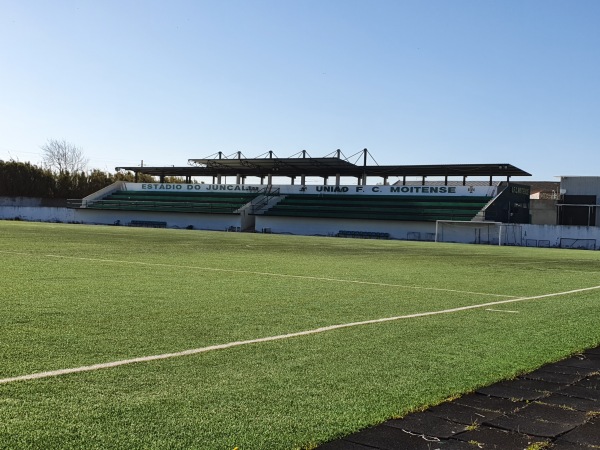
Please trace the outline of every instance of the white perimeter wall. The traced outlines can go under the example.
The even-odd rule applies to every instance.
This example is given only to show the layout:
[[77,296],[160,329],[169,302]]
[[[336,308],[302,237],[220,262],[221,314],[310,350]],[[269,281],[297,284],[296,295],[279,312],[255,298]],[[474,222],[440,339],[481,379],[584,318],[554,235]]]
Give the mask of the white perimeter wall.
[[[505,224],[488,226],[485,222],[469,222],[464,228],[453,228],[447,231],[449,238],[445,242],[470,243],[475,243],[475,228],[480,228],[479,237],[482,243],[487,243],[489,230],[489,243],[497,246],[501,232],[503,245],[564,248],[584,248],[600,250],[600,227],[545,225],[517,224]],[[370,221],[354,219],[305,219],[271,216],[256,216],[256,231],[260,232],[264,230],[268,232],[286,234],[334,236],[341,230],[354,231],[381,232],[389,233],[392,239],[431,241],[434,240],[436,224],[429,222]]]
[[515,224],[492,224],[488,225],[484,222],[467,222],[463,224],[440,224],[438,235],[438,242],[477,243],[476,239],[480,239],[481,243],[488,243],[498,246],[500,239],[503,245],[539,247],[590,249],[600,250],[600,227],[553,225]]
[[[570,242],[573,241],[583,241],[596,240],[594,247],[596,249],[600,249],[600,227],[548,225],[531,225],[525,224],[521,225],[516,224],[512,225],[502,225],[508,231],[507,236],[508,238],[507,245],[538,246],[546,246],[546,242],[539,241],[549,241],[549,247],[564,247],[572,244],[576,248],[589,248],[594,243],[588,242]],[[520,237],[520,242],[511,242],[511,239]]]
[[[256,220],[255,230],[259,232],[266,228],[275,233],[305,235],[336,235],[340,230],[355,231],[382,232],[389,233],[392,239],[433,240],[435,232],[435,223],[422,222],[371,221],[355,219],[304,219],[269,216],[225,215],[205,214],[189,214],[116,211],[103,211],[49,207],[11,206],[0,206],[0,219],[51,222],[71,222],[112,225],[117,219],[124,225],[134,220],[166,221],[168,227],[184,228],[190,225],[197,229],[224,231],[231,227],[244,227],[253,216]],[[571,244],[576,248],[591,248],[600,249],[600,227],[516,224],[502,224],[502,240],[505,245],[563,247]],[[465,227],[464,231],[452,230],[452,238],[453,242],[473,243],[473,228]]]
[[267,228],[273,233],[285,233],[301,235],[318,235],[327,236],[337,234],[340,230],[353,231],[380,232],[389,233],[392,239],[409,239],[409,233],[420,233],[420,240],[434,240],[435,223],[427,222],[406,222],[377,220],[347,219],[329,219],[325,218],[313,219],[307,218],[303,219],[297,218],[273,216],[260,216],[256,217],[256,231],[260,232]]
[[151,212],[135,211],[101,211],[89,209],[77,209],[75,216],[77,222],[89,224],[102,224],[113,225],[118,219],[121,225],[126,225],[133,220],[160,221],[166,222],[168,228],[185,228],[191,225],[195,229],[224,231],[231,227],[242,227],[241,218],[239,215],[220,214],[196,214],[174,213]]
[[126,225],[133,220],[139,220],[162,221],[167,222],[167,227],[174,228],[185,228],[191,225],[196,229],[224,231],[231,227],[242,227],[247,218],[245,213],[241,215],[195,214],[160,213],[132,211],[106,211],[45,207],[11,206],[0,206],[0,219],[9,220],[19,220],[30,221],[99,224],[113,225],[118,219],[122,225]]
[[77,221],[75,218],[74,210],[65,208],[53,207],[20,206],[19,206],[0,206],[0,219],[33,221],[52,222],[72,222]]

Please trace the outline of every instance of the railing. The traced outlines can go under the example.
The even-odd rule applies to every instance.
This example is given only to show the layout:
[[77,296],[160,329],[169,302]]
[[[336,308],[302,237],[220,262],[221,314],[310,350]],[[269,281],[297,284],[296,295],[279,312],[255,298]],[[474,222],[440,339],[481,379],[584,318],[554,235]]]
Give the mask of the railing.
[[257,192],[257,197],[251,201],[250,210],[250,214],[254,214],[258,211],[262,209],[272,198],[280,196],[280,188],[273,189],[269,186]]

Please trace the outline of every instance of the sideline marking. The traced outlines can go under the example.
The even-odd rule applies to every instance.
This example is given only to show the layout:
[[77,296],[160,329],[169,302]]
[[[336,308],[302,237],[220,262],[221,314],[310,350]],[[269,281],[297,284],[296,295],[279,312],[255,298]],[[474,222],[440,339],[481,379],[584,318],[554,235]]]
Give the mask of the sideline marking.
[[43,257],[59,259],[68,259],[86,261],[123,264],[140,265],[156,267],[161,267],[191,269],[206,271],[233,273],[241,274],[266,276],[323,281],[381,286],[423,290],[427,290],[496,297],[515,297],[514,295],[510,295],[476,292],[441,288],[405,285],[355,280],[339,279],[335,278],[273,273],[267,272],[252,271],[237,269],[214,268],[208,267],[180,265],[134,261],[93,258],[47,254],[43,255],[21,252],[5,251],[0,251],[0,253],[21,255],[32,257]]
[[591,287],[555,293],[546,294],[528,297],[522,297],[475,305],[466,306],[443,310],[420,313],[341,324],[327,326],[314,329],[280,335],[227,343],[176,352],[135,358],[72,368],[43,372],[0,379],[0,384],[6,384],[19,381],[33,380],[75,373],[92,371],[136,363],[153,361],[191,355],[246,345],[281,340],[296,337],[311,335],[339,329],[406,319],[445,314],[516,302],[566,295],[600,289],[600,285]]
[[487,308],[486,311],[496,312],[513,313],[519,313],[519,311],[509,310],[505,310],[495,309]]

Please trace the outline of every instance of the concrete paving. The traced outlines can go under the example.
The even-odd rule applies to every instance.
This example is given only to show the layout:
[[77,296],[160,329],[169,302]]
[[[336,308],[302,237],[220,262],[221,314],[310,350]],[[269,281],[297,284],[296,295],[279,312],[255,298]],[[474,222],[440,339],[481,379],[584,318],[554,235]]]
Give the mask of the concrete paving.
[[510,450],[581,450],[600,449],[600,346],[559,362],[547,365],[531,373],[481,389],[457,399],[402,418],[390,420],[382,424],[319,446],[317,450],[366,450],[370,449],[403,450],[466,450],[487,449]]

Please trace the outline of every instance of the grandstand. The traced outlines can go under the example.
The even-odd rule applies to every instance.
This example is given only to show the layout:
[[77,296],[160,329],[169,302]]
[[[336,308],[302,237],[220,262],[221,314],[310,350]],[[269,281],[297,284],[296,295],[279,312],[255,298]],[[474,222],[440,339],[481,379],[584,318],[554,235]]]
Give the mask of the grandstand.
[[[358,166],[340,158],[290,158],[282,159],[269,157],[256,159],[191,160],[195,165],[188,167],[136,167],[117,168],[155,176],[164,181],[166,176],[185,177],[186,183],[140,183],[118,182],[74,204],[83,222],[97,223],[236,231],[250,231],[314,235],[376,237],[386,236],[396,239],[433,240],[436,221],[489,221],[525,223],[529,220],[528,193],[523,187],[510,182],[510,176],[529,174],[508,164],[426,166],[366,166]],[[271,185],[273,175],[290,178],[291,184]],[[309,185],[304,182],[310,176],[323,177],[324,185]],[[213,183],[192,183],[192,177],[212,176]],[[356,177],[357,185],[340,185],[341,177]],[[245,184],[246,177],[259,177],[264,184]],[[219,183],[223,177],[235,175],[236,184]],[[378,177],[383,182],[371,185],[367,183],[369,177]],[[474,176],[490,178],[488,182],[466,180]],[[388,179],[393,176],[401,179],[394,185],[388,185]],[[406,177],[421,177],[421,183],[407,181]],[[443,177],[443,181],[427,181],[428,176]],[[330,177],[335,177],[335,185],[325,184]],[[506,181],[493,181],[494,176],[506,177]],[[301,184],[294,184],[298,177]]]

